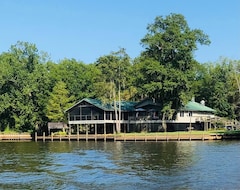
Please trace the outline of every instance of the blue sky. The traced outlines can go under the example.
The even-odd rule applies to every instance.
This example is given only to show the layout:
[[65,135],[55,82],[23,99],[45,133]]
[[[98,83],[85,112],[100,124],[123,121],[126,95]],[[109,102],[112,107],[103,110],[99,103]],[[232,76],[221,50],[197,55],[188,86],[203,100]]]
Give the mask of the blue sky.
[[210,46],[199,46],[199,48],[195,53],[195,59],[201,63],[218,61],[221,56],[226,58],[240,60],[240,0],[234,0],[155,0],[77,0],[0,0],[0,7],[1,28],[0,33],[0,53],[9,50],[10,46],[16,44],[17,41],[24,41],[36,44],[37,48],[48,53],[53,61],[57,62],[62,59],[67,58],[72,58],[85,63],[90,63],[94,62],[101,56],[106,55],[121,48],[125,48],[127,52],[132,59],[140,55],[140,52],[144,50],[140,43],[140,41],[147,32],[146,28],[148,24],[153,23],[156,16],[165,16],[171,13],[179,13],[184,15],[191,29],[200,29],[209,35],[211,42]]

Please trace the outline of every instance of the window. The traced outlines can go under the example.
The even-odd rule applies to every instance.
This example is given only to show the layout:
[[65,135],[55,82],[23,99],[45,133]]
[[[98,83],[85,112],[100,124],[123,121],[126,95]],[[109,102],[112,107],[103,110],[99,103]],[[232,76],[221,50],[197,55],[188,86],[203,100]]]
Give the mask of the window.
[[189,112],[189,117],[193,116],[192,115],[192,111]]
[[184,117],[184,111],[180,111],[180,117]]

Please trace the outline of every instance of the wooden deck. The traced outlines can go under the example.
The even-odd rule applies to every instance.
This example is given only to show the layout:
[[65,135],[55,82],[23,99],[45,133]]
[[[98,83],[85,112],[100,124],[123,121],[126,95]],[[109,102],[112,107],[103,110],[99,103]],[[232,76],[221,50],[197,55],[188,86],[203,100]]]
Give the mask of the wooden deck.
[[0,134],[0,141],[32,141],[32,138],[30,134]]
[[213,134],[187,134],[173,135],[166,133],[167,134],[164,133],[160,135],[159,134],[155,135],[147,135],[149,134],[143,135],[132,135],[128,134],[124,135],[125,134],[119,135],[109,134],[103,135],[105,134],[91,135],[93,134],[83,135],[66,135],[64,136],[58,135],[44,136],[46,135],[40,136],[35,135],[35,141],[157,141],[195,141],[216,140],[222,140],[222,136],[221,135]]

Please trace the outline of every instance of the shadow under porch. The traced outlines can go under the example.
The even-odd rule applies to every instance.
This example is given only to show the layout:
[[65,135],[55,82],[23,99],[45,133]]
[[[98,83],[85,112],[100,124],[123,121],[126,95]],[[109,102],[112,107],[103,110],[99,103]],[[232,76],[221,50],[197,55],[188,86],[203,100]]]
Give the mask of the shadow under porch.
[[93,135],[102,134],[114,134],[116,131],[116,125],[114,124],[107,123],[103,124],[99,124],[95,123],[96,124],[69,124],[69,133],[72,134],[95,134]]

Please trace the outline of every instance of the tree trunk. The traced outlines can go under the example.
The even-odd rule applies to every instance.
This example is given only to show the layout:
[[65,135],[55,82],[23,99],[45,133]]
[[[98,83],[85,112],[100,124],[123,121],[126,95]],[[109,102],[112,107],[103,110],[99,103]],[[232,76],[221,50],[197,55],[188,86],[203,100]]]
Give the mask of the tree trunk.
[[165,133],[167,131],[167,127],[165,119],[165,113],[163,113],[162,120],[162,126],[164,130]]

